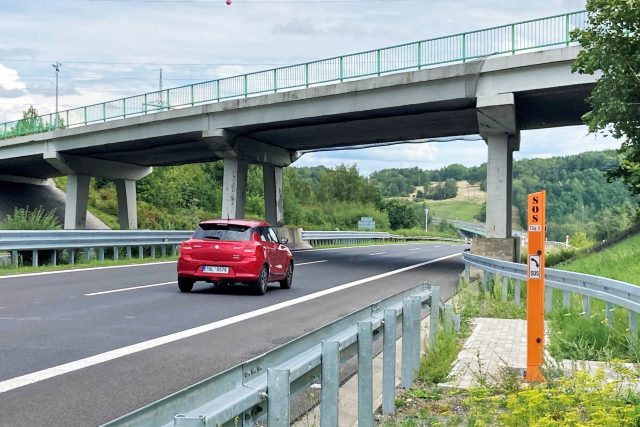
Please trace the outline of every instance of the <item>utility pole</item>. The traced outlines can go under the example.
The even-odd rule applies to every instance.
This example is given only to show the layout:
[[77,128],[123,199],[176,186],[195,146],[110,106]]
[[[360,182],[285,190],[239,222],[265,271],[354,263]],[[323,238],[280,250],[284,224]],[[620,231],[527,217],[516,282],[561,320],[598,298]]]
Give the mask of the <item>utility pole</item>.
[[429,209],[427,208],[425,208],[425,232],[428,232],[428,215]]
[[58,80],[60,69],[62,65],[59,61],[54,64],[52,64],[53,69],[54,67],[56,77],[55,98],[55,124],[56,128],[59,124],[58,107]]

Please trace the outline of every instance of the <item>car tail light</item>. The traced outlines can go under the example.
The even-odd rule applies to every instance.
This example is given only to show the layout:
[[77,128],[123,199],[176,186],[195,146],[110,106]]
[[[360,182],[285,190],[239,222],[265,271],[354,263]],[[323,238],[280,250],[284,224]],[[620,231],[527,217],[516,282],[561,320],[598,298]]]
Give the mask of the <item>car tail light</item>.
[[244,249],[243,253],[247,255],[251,255],[255,254],[257,249],[260,246],[254,243],[249,243],[245,249]]
[[182,243],[180,252],[184,255],[191,254],[193,247],[192,249],[191,243],[187,241]]

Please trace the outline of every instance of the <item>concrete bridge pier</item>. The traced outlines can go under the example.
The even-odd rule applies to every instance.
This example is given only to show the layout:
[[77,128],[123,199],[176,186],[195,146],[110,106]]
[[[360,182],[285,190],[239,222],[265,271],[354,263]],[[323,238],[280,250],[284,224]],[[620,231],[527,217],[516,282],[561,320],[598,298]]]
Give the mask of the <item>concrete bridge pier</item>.
[[235,157],[229,157],[224,159],[223,192],[222,209],[221,214],[224,219],[244,218],[245,202],[246,196],[247,176],[249,161]]
[[280,227],[284,226],[283,179],[283,168],[278,166],[270,165],[264,165],[263,168],[264,193],[265,201],[265,220],[275,227]]
[[116,182],[118,201],[119,221],[121,229],[137,229],[136,181],[153,172],[151,167],[60,153],[55,151],[49,151],[42,156],[49,164],[53,166],[62,174],[68,176],[66,197],[64,229],[86,229],[86,220],[90,179],[94,177],[110,179]]
[[64,229],[85,229],[86,225],[86,220],[90,180],[90,176],[84,175],[68,175],[68,179],[66,192],[66,196],[64,220]]
[[264,193],[265,201],[265,219],[274,226],[284,226],[283,189],[283,168],[289,165],[300,157],[296,151],[286,149],[251,138],[235,134],[225,129],[212,129],[204,133],[204,139],[210,149],[218,156],[224,159],[223,196],[221,214],[223,218],[244,218],[248,165],[253,164],[263,164]]
[[119,225],[121,230],[134,230],[138,228],[137,213],[136,184],[136,180],[119,179],[115,180],[117,193]]
[[486,238],[474,239],[472,251],[479,254],[512,261],[518,260],[520,244],[518,238],[512,237],[512,174],[513,152],[519,150],[520,136],[515,113],[515,101],[513,93],[506,93],[490,96],[482,96],[477,98],[477,112],[480,134],[487,143],[488,151],[487,174],[487,203],[486,214],[487,234]]

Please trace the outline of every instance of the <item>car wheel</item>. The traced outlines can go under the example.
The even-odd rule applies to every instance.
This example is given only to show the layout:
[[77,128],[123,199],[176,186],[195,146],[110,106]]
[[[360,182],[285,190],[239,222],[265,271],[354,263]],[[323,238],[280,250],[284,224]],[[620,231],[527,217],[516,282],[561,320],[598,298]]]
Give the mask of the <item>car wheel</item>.
[[258,295],[263,295],[265,294],[267,290],[268,281],[269,273],[268,268],[266,265],[262,267],[259,278],[255,283],[254,281],[254,286],[255,290]]
[[194,285],[195,281],[191,279],[179,278],[178,279],[178,286],[181,292],[186,293],[190,293]]
[[290,289],[292,285],[294,267],[293,262],[290,262],[284,279],[279,282],[282,289]]

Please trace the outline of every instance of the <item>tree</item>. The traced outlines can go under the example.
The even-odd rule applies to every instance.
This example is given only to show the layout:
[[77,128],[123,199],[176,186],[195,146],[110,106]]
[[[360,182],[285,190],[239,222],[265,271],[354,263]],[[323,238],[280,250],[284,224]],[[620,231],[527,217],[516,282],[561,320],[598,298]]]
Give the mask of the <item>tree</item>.
[[417,227],[419,224],[419,220],[413,207],[405,201],[395,200],[396,199],[387,201],[385,208],[388,214],[390,227],[394,230]]
[[30,106],[27,110],[23,112],[23,117],[16,125],[16,132],[20,135],[32,133],[40,131],[44,126],[43,122],[34,106]]
[[609,133],[623,140],[619,153],[621,157],[620,164],[606,173],[609,180],[621,179],[628,187],[633,194],[640,194],[640,2],[636,0],[587,0],[587,10],[589,22],[584,29],[572,31],[572,35],[583,47],[574,65],[574,71],[587,74],[602,73],[588,101],[593,109],[582,117],[591,132]]

